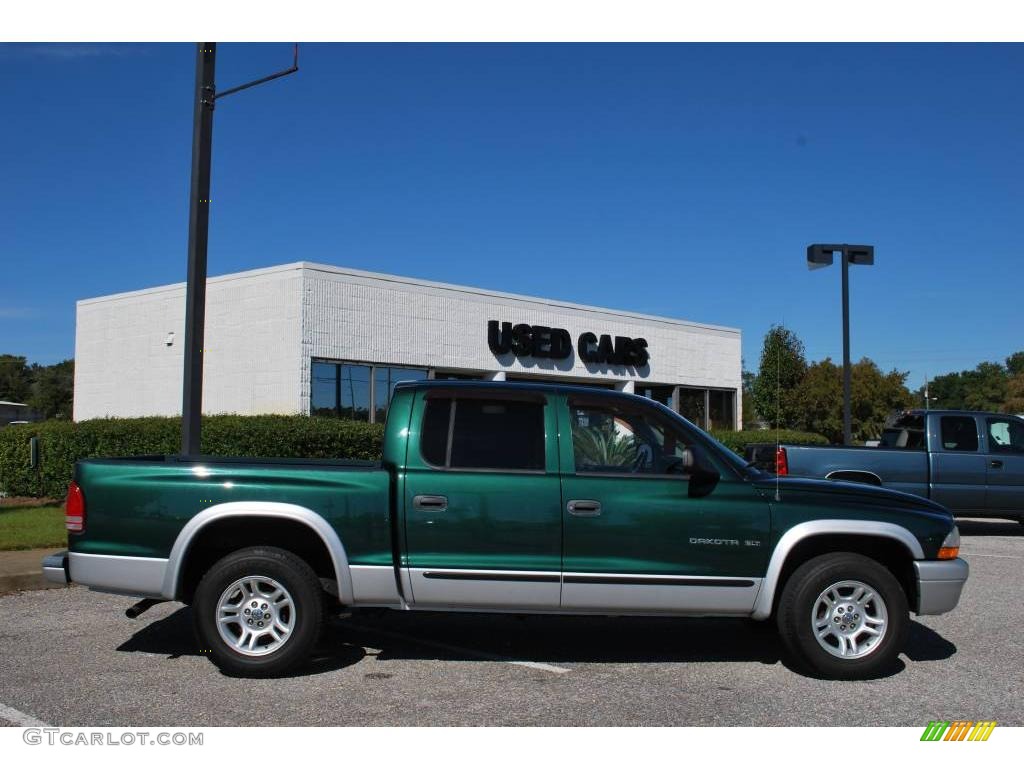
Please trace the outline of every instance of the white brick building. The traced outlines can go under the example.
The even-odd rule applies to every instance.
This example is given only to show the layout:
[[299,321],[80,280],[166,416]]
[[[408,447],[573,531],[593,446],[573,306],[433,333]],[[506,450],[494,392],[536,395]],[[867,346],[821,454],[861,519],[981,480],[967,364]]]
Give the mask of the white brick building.
[[[314,413],[380,420],[395,381],[412,378],[534,379],[611,386],[660,399],[699,424],[725,428],[739,425],[741,381],[741,337],[736,329],[323,265],[303,262],[209,278],[207,291],[203,407],[204,413]],[[78,301],[77,310],[74,419],[114,416],[175,415],[181,412],[185,298],[184,283]]]

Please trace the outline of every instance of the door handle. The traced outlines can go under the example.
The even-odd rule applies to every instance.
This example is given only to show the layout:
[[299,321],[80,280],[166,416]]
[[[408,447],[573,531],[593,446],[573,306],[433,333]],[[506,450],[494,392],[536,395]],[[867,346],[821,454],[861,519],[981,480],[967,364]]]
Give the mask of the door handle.
[[447,496],[437,495],[415,495],[413,498],[413,506],[416,510],[425,511],[447,511],[448,501]]
[[601,515],[601,502],[594,500],[584,500],[571,500],[567,503],[566,507],[569,514],[579,517],[595,517]]
[[1003,468],[1004,462],[1000,460],[995,459],[990,461],[990,468],[997,469]]

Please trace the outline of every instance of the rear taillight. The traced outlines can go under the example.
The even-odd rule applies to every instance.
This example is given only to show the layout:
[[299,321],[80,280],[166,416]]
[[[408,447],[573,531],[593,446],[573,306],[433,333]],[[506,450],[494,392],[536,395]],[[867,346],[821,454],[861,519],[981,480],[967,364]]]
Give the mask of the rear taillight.
[[71,482],[69,486],[65,508],[66,513],[65,518],[66,529],[70,532],[79,533],[84,530],[86,515],[85,499],[80,487],[75,482]]
[[786,451],[786,449],[780,446],[776,451],[776,474],[782,476],[788,475],[788,461]]

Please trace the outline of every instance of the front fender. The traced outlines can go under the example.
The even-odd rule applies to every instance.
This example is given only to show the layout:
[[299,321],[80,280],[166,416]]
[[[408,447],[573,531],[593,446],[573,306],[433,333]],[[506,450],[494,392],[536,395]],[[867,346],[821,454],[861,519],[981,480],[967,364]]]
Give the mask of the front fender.
[[920,542],[907,528],[890,522],[848,519],[824,519],[804,522],[793,526],[781,536],[771,556],[766,573],[755,600],[752,618],[763,620],[770,616],[783,567],[789,554],[798,543],[816,535],[835,534],[846,534],[865,535],[896,540],[906,547],[909,555],[915,560],[923,559],[924,555]]

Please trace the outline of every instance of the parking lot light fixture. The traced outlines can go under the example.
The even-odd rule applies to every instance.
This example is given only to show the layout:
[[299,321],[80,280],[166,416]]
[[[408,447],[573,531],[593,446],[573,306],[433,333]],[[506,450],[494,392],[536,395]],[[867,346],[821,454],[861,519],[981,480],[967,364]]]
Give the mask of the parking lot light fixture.
[[849,339],[849,264],[871,266],[874,262],[874,245],[824,244],[812,244],[807,247],[807,266],[812,270],[830,266],[836,253],[841,254],[842,278],[843,363],[843,443],[849,446],[852,442],[851,413],[851,377]]

